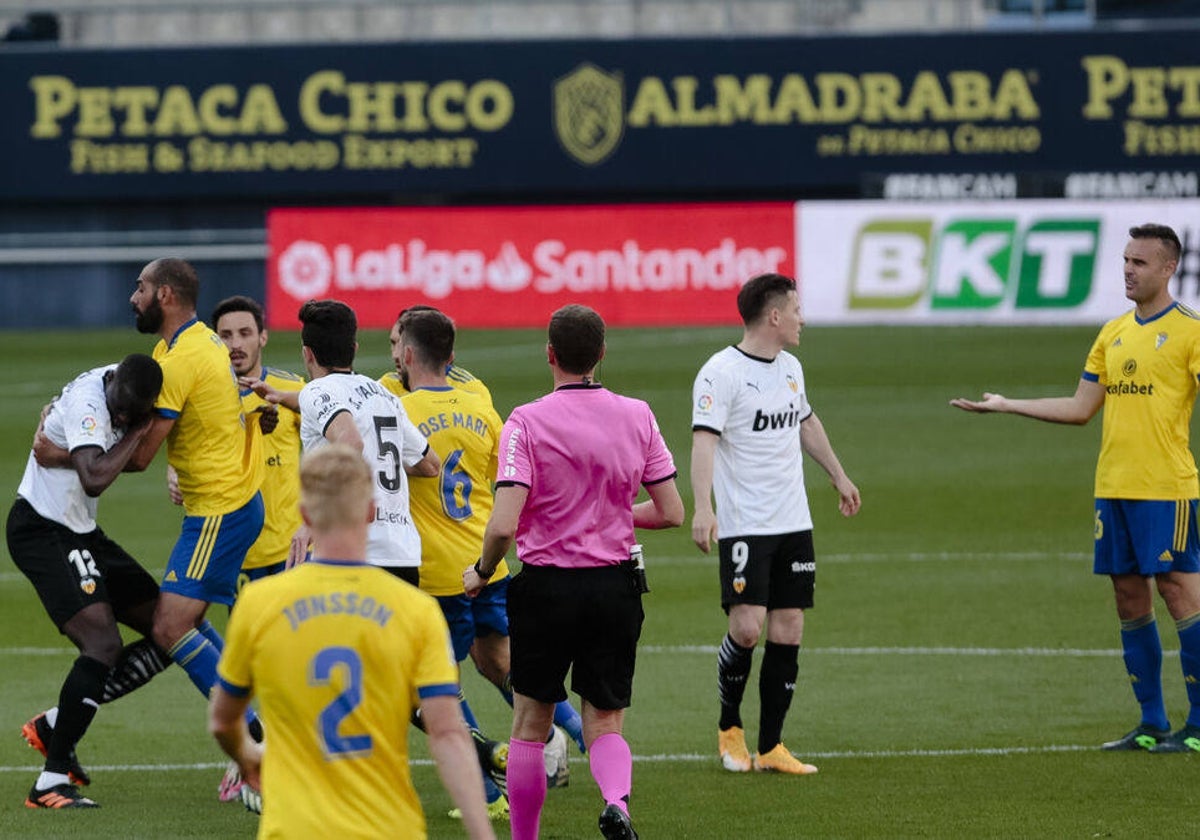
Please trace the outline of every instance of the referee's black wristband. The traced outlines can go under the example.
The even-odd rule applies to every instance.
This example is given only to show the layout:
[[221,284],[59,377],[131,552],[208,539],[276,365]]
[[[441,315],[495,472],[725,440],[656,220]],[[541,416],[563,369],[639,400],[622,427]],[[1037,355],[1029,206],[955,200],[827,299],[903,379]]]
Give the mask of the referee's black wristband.
[[484,572],[480,566],[482,558],[478,558],[473,567],[474,570],[481,580],[486,581],[490,580],[490,579],[495,572],[495,568],[489,573]]

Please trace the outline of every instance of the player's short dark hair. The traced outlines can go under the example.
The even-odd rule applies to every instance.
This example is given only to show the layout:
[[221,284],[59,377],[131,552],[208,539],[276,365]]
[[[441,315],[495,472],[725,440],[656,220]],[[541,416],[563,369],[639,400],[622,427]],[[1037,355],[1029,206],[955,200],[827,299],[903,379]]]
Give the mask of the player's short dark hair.
[[1167,252],[1168,259],[1178,262],[1182,251],[1180,239],[1174,230],[1170,226],[1154,223],[1146,223],[1129,228],[1129,236],[1134,239],[1142,239],[1149,238],[1158,239],[1163,245]]
[[214,309],[211,318],[211,326],[215,330],[218,322],[224,315],[234,312],[246,312],[252,314],[258,330],[261,334],[264,327],[264,316],[262,306],[252,298],[242,295],[235,295],[221,300]]
[[149,280],[156,286],[169,285],[182,305],[195,308],[198,299],[199,287],[199,279],[195,268],[185,260],[177,258],[161,258],[152,262],[149,267]]
[[356,343],[357,319],[353,309],[343,302],[335,300],[308,300],[299,310],[298,317],[302,324],[302,344],[311,350],[317,363],[323,368],[348,368],[353,365]]
[[136,425],[151,413],[161,390],[163,380],[162,367],[149,355],[135,353],[127,356],[118,364],[114,377],[115,390],[113,409],[127,417],[130,425]]
[[578,375],[588,373],[593,370],[602,358],[605,344],[605,326],[600,314],[588,307],[577,304],[568,304],[553,313],[549,322],[548,337],[559,367],[566,373]]
[[755,276],[746,282],[738,292],[737,307],[745,325],[749,325],[759,320],[767,311],[777,298],[798,290],[794,279],[775,273],[767,273]]
[[397,321],[397,327],[404,343],[412,347],[418,359],[424,366],[435,368],[449,364],[453,357],[456,332],[453,321],[441,311],[433,307],[419,305],[402,310]]

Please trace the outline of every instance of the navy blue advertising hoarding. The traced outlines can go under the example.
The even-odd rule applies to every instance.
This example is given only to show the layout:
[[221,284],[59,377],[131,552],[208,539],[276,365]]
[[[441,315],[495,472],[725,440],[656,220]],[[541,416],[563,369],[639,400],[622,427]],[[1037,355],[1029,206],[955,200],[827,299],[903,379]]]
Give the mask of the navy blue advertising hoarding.
[[404,44],[99,51],[12,47],[0,53],[0,197],[2,201],[196,197],[313,199],[341,195],[466,195],[743,192],[790,193],[855,187],[878,173],[1194,170],[1200,162],[1200,62],[1195,29],[1138,33],[1004,33],[895,37]]

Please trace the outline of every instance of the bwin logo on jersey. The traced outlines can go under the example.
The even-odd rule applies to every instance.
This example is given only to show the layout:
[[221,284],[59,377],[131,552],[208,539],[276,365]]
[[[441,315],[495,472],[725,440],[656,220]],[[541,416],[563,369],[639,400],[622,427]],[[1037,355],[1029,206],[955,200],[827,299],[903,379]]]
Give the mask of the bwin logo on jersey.
[[752,429],[757,432],[772,429],[795,427],[800,421],[802,411],[794,410],[766,414],[760,409],[756,411]]

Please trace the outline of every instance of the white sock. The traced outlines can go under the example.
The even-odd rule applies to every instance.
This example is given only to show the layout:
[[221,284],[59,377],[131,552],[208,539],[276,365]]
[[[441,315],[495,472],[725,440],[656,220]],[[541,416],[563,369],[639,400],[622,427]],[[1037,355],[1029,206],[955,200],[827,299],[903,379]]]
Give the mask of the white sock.
[[35,784],[35,788],[40,791],[45,791],[62,784],[70,784],[69,778],[66,774],[43,771]]

